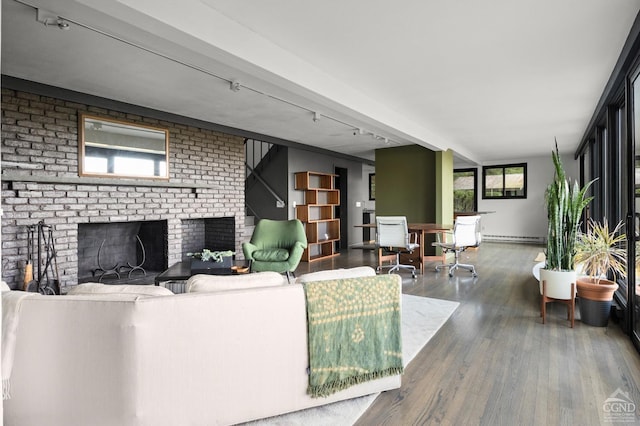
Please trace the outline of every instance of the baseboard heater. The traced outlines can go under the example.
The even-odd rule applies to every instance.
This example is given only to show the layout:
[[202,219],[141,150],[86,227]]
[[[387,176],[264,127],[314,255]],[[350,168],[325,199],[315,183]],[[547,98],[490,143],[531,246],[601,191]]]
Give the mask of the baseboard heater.
[[502,235],[497,235],[483,234],[482,237],[483,241],[498,242],[526,243],[533,244],[545,244],[545,237],[524,236]]

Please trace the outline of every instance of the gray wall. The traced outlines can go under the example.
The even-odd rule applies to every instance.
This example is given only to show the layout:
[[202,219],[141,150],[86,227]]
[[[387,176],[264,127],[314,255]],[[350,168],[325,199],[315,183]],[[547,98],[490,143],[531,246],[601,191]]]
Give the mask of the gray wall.
[[[478,172],[478,210],[496,212],[482,216],[482,232],[486,235],[500,235],[522,237],[532,237],[545,238],[547,233],[547,220],[544,196],[547,187],[553,179],[554,171],[550,148],[549,155],[543,156],[491,162],[487,162],[483,165],[491,165],[527,162],[527,199],[483,200],[481,195],[482,187],[482,167],[477,167]],[[575,179],[579,179],[579,163],[569,155],[563,155],[562,159],[567,176]],[[453,168],[467,168],[475,166],[456,162]]]
[[304,204],[304,191],[295,190],[295,183],[294,172],[311,171],[325,173],[335,173],[335,167],[340,167],[348,169],[348,205],[340,207],[348,209],[349,246],[362,243],[362,229],[354,226],[362,223],[362,213],[364,208],[375,208],[375,203],[369,201],[368,186],[368,174],[373,171],[373,166],[358,162],[294,148],[289,148],[289,190],[287,211],[289,218],[295,218],[294,202],[298,204]]

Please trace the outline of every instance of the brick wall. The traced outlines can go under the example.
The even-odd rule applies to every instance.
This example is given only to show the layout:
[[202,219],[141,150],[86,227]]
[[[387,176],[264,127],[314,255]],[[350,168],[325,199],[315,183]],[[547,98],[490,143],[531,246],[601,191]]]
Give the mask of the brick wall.
[[[79,223],[168,220],[168,264],[181,261],[183,220],[216,217],[235,217],[235,246],[238,257],[242,257],[241,241],[244,230],[244,150],[242,138],[214,131],[91,106],[14,90],[2,89],[2,127],[1,156],[3,173],[12,173],[13,177],[4,175],[2,181],[2,278],[14,289],[22,286],[24,263],[27,257],[26,226],[42,220],[53,227],[62,286],[77,284],[77,231]],[[170,132],[169,166],[171,186],[147,186],[141,181],[126,181],[84,182],[78,175],[78,114],[82,112],[168,128]],[[26,174],[26,178],[15,177],[17,173]]]

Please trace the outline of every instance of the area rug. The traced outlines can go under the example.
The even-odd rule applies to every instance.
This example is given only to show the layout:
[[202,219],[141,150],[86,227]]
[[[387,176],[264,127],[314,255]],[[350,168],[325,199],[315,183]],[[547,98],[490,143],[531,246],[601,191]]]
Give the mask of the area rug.
[[[403,360],[405,368],[458,307],[460,303],[437,299],[407,295],[402,295],[402,328]],[[361,397],[274,417],[247,423],[244,425],[261,426],[310,426],[345,426],[354,424],[373,402],[380,393],[377,393]]]

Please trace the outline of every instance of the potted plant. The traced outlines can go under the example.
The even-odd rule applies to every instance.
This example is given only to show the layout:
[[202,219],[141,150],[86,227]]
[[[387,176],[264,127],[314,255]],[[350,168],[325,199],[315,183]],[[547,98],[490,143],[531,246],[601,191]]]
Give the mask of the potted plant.
[[622,244],[626,239],[625,233],[620,232],[624,223],[620,222],[611,231],[606,218],[602,223],[590,220],[588,224],[587,231],[579,234],[575,259],[576,264],[583,270],[586,275],[578,277],[577,285],[580,302],[581,321],[592,326],[607,326],[613,295],[618,287],[617,283],[607,278],[612,273],[614,277],[626,274],[626,251]]
[[215,268],[232,268],[232,257],[235,253],[229,250],[225,251],[212,251],[206,248],[201,251],[194,253],[187,253],[187,256],[191,257],[191,271],[204,271]]
[[571,290],[571,284],[576,282],[576,273],[574,267],[574,258],[580,221],[584,208],[594,197],[586,197],[586,191],[593,181],[580,188],[577,181],[571,182],[566,176],[556,142],[555,151],[552,151],[552,158],[555,170],[553,182],[548,186],[545,195],[548,219],[548,228],[545,267],[540,270],[540,293],[543,294],[543,280],[546,285],[546,296],[550,298],[567,300],[575,296],[575,287],[572,295]]

